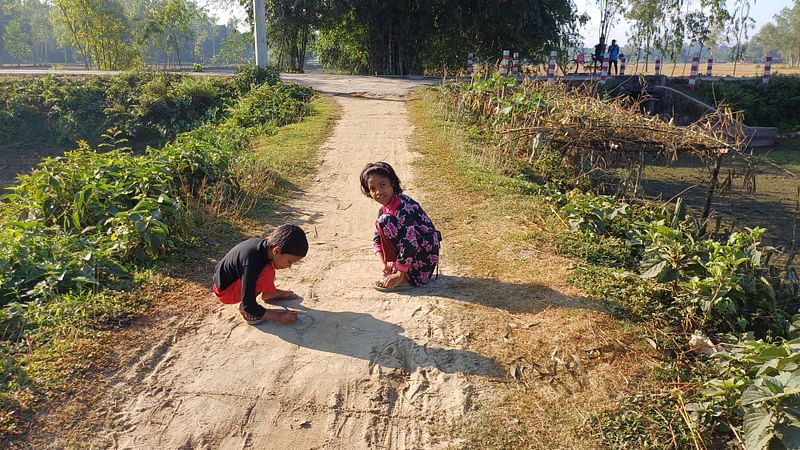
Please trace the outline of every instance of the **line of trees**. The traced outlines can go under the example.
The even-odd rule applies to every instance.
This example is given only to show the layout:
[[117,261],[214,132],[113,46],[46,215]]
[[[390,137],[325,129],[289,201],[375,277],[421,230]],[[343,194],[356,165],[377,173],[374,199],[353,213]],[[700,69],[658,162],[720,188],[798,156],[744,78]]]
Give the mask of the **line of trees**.
[[774,21],[766,24],[753,35],[755,22],[751,15],[751,9],[758,6],[757,0],[595,0],[604,12],[601,23],[601,33],[607,34],[615,20],[624,17],[632,23],[625,52],[631,61],[644,61],[645,66],[657,56],[676,65],[680,62],[685,63],[693,57],[699,55],[701,59],[709,56],[736,64],[743,61],[762,61],[766,55],[778,56],[793,66],[800,65],[800,1],[795,1],[792,7],[785,7],[774,17]]
[[783,8],[774,18],[774,23],[772,22],[765,24],[754,37],[752,41],[753,45],[762,56],[769,54],[778,55],[782,57],[784,61],[788,63],[792,66],[800,65],[800,2],[796,2],[792,8]]
[[754,26],[754,21],[750,14],[751,5],[756,0],[595,0],[602,7],[607,7],[606,14],[602,17],[601,30],[608,32],[610,24],[622,17],[630,21],[632,25],[628,37],[626,52],[630,60],[638,62],[643,59],[646,67],[657,54],[663,60],[671,60],[675,64],[694,48],[700,49],[692,55],[701,55],[706,47],[716,48],[725,44],[731,53],[730,60],[737,61],[742,58],[751,32]]
[[[538,57],[553,47],[575,38],[575,29],[579,21],[572,0],[266,0],[268,31],[273,58],[291,70],[302,71],[304,67],[304,52],[311,47],[322,64],[339,70],[358,73],[399,74],[417,73],[463,66],[466,53],[472,52],[482,59],[497,58],[503,49],[513,49],[528,57]],[[239,0],[252,18],[251,0]]]
[[[468,51],[483,60],[497,59],[503,49],[512,49],[531,59],[541,58],[549,49],[577,42],[577,26],[587,18],[577,16],[573,0],[265,0],[271,61],[288,70],[303,71],[308,51],[312,49],[323,65],[354,73],[405,74],[461,67]],[[188,0],[0,0],[0,63],[81,62],[88,68],[121,69],[156,63],[169,67],[186,62],[239,62],[252,54],[252,0],[238,0],[249,13],[251,33],[239,33],[234,25],[220,26],[203,10]],[[215,0],[222,8],[232,0]]]
[[147,64],[156,64],[172,67],[188,62],[230,64],[248,61],[252,54],[252,34],[239,32],[235,21],[224,25],[216,25],[216,19],[188,0],[50,0],[0,0],[0,64],[81,63],[86,67],[113,70],[128,69]]

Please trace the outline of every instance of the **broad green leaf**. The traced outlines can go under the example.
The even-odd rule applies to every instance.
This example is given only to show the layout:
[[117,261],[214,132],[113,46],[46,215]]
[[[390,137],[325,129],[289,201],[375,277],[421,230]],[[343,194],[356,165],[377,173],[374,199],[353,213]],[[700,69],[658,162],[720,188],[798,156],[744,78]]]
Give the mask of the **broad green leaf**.
[[744,419],[744,426],[745,444],[746,450],[763,450],[774,436],[774,432],[772,422],[773,414],[762,408],[755,408],[746,412]]
[[762,387],[754,385],[751,385],[743,392],[742,397],[742,405],[746,406],[765,401],[773,398],[773,393],[766,389]]
[[641,274],[641,278],[650,279],[657,278],[664,270],[667,265],[667,261],[662,261],[651,266]]
[[786,347],[782,346],[776,346],[772,345],[764,348],[758,355],[748,358],[756,362],[766,362],[774,358],[778,358],[785,357],[790,355],[789,351]]
[[763,386],[765,387],[774,394],[778,394],[783,393],[784,387],[782,378],[769,376],[764,376],[762,379]]

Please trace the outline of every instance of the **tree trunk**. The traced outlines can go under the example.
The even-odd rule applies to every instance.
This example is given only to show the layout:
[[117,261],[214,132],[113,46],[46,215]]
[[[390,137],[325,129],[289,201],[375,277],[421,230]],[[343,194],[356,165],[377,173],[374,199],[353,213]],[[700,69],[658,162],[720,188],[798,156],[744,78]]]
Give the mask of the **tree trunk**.
[[711,208],[714,193],[718,183],[718,177],[721,165],[721,162],[724,154],[719,152],[714,162],[714,166],[712,170],[710,182],[705,201],[705,203],[701,218],[701,227],[699,232],[699,236],[705,235],[707,227],[707,223]]
[[[689,58],[687,57],[685,57],[681,75],[682,77],[686,75],[686,66]],[[691,44],[688,50],[687,49],[687,54],[691,52]]]

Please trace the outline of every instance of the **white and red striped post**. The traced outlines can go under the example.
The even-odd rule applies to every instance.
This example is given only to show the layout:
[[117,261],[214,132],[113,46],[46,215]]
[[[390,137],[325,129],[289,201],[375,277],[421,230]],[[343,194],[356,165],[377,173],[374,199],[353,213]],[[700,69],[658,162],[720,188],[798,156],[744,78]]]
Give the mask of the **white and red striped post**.
[[509,72],[510,55],[510,51],[508,50],[503,50],[503,54],[501,68],[501,76],[506,77],[508,76]]
[[555,81],[555,72],[557,57],[557,51],[551,51],[548,62],[547,76],[547,80],[550,84]]
[[603,84],[607,81],[608,76],[609,64],[609,57],[607,53],[603,53],[602,58],[602,65],[600,83]]
[[518,51],[513,53],[512,66],[512,74],[514,78],[518,78],[519,72],[519,55]]
[[619,57],[620,67],[619,73],[620,77],[625,75],[626,63],[626,59],[625,55],[620,55]]
[[467,60],[466,73],[468,77],[472,77],[474,68],[473,69],[474,61],[474,57],[473,53],[468,53]]
[[763,75],[762,80],[763,84],[768,84],[771,76],[772,56],[767,56],[765,62]]
[[706,76],[708,77],[712,77],[713,71],[713,58],[708,58],[707,63],[707,71]]
[[696,79],[698,72],[699,60],[699,56],[693,56],[689,80],[689,87],[694,90],[696,83]]
[[655,74],[656,76],[660,76],[661,74],[661,59],[656,59],[655,62]]

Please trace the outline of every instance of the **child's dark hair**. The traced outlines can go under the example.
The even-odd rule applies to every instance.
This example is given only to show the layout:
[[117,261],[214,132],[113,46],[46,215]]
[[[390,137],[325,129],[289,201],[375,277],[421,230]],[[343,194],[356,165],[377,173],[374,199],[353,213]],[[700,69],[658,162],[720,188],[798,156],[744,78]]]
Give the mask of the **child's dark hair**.
[[391,165],[385,162],[368,163],[360,174],[361,191],[368,197],[370,197],[368,183],[368,179],[370,176],[377,175],[385,177],[389,179],[395,194],[403,193],[399,179]]
[[308,250],[308,242],[304,231],[299,226],[288,224],[280,226],[271,232],[266,238],[267,244],[271,247],[279,249],[281,253],[302,257],[306,257]]

